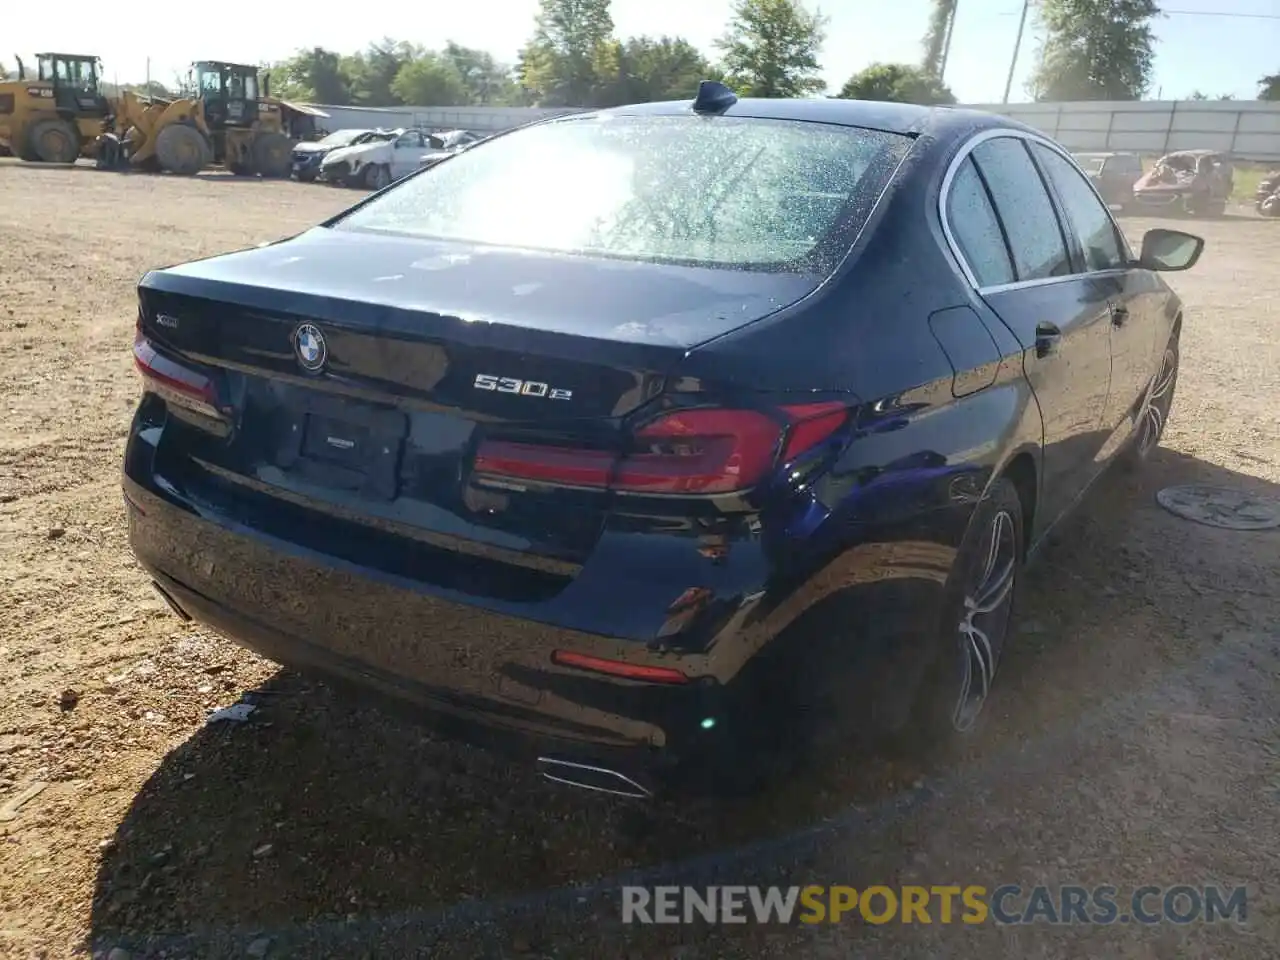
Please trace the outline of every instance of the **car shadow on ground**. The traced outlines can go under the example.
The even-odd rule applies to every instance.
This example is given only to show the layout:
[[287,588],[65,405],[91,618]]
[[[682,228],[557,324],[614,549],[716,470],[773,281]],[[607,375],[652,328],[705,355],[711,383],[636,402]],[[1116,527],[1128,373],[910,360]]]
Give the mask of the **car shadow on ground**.
[[[906,859],[911,842],[875,825],[875,817],[938,799],[930,787],[978,763],[989,765],[1043,741],[1178,665],[1192,663],[1214,640],[1213,621],[1267,590],[1265,569],[1256,581],[1240,542],[1275,534],[1224,531],[1178,519],[1155,504],[1155,491],[1172,484],[1211,483],[1280,498],[1277,486],[1179,453],[1158,449],[1142,475],[1106,477],[1028,571],[1014,634],[981,739],[963,751],[906,759],[855,751],[821,758],[762,795],[747,800],[671,803],[650,808],[563,791],[489,754],[440,743],[419,727],[343,701],[323,685],[284,670],[245,697],[258,706],[249,722],[206,725],[170,752],[137,795],[101,859],[92,909],[93,945],[127,944],[137,957],[159,955],[238,956],[265,931],[272,937],[273,955],[318,956],[300,944],[318,929],[356,933],[391,918],[402,933],[420,924],[427,944],[449,925],[471,924],[499,901],[540,912],[553,910],[546,891],[574,888],[649,867],[661,878],[679,876],[679,864],[736,863],[736,883],[797,868],[821,846],[821,829],[856,818]],[[1199,601],[1233,583],[1220,611]],[[573,911],[589,898],[558,895],[556,910]],[[1196,637],[1180,647],[1164,642],[1182,625]],[[330,936],[325,956],[378,955],[338,947]]]

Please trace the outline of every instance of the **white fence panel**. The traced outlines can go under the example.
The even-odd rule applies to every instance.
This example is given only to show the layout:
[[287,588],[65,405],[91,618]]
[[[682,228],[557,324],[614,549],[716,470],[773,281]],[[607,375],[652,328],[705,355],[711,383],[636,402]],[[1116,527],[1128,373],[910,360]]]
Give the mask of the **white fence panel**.
[[1229,152],[1241,160],[1280,161],[1280,103],[1249,101],[1141,101],[1137,102],[1083,102],[1019,104],[974,104],[974,108],[1000,113],[1037,128],[1075,151],[1124,150],[1160,154],[1174,150],[1204,148]]
[[[1074,151],[1126,150],[1160,155],[1172,150],[1204,148],[1226,151],[1240,159],[1264,162],[1280,161],[1280,103],[1249,101],[1153,101],[977,104],[967,106],[1009,116],[1044,132]],[[577,112],[578,110],[498,107],[430,107],[368,108],[319,105],[331,118],[320,123],[327,129],[416,126],[434,129],[464,128],[479,131],[497,131],[543,118]]]

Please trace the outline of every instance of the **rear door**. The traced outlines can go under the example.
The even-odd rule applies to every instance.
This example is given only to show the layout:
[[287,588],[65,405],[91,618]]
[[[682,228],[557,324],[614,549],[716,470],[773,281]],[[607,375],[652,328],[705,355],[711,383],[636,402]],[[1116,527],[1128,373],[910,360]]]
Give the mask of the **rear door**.
[[[973,271],[979,294],[1017,338],[1024,349],[1024,369],[1039,404],[1044,423],[1041,516],[1050,523],[1068,507],[1099,471],[1097,457],[1107,434],[1104,423],[1111,373],[1111,298],[1121,289],[1118,279],[1100,282],[1077,271],[1069,242],[1046,185],[1030,155],[1026,138],[1012,132],[996,136],[982,135],[960,165],[949,189],[947,213],[950,228],[959,240],[964,235],[963,210],[986,206],[994,212],[1007,250],[1009,270]],[[964,258],[972,264],[978,254],[966,250]],[[966,208],[957,192],[971,195]]]
[[1117,225],[1086,179],[1059,153],[1038,142],[1031,148],[1053,188],[1061,205],[1063,217],[1082,262],[1082,268],[1097,284],[1115,288],[1110,298],[1111,316],[1110,334],[1112,370],[1108,401],[1102,423],[1113,440],[1102,452],[1108,458],[1127,434],[1151,375],[1158,315],[1164,304],[1158,281],[1152,273],[1130,269],[1131,254]]
[[419,160],[428,148],[424,135],[419,131],[408,131],[397,139],[393,144],[391,170],[392,179],[398,179],[417,169]]

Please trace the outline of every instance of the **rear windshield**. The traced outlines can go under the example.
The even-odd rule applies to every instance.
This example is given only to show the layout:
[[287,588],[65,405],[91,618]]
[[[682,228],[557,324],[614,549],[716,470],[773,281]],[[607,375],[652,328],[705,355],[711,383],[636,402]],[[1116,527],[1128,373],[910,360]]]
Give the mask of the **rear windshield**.
[[485,142],[410,179],[341,219],[335,226],[537,250],[753,269],[833,270],[911,144],[909,136],[826,124],[725,117],[591,116],[536,125]]

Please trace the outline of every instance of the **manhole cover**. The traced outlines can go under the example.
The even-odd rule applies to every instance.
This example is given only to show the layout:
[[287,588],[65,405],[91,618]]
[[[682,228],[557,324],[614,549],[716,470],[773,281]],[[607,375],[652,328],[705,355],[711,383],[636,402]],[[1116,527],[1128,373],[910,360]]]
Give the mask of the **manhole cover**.
[[1165,488],[1157,492],[1157,501],[1169,511],[1183,518],[1215,527],[1237,530],[1256,530],[1280,527],[1280,501],[1265,498],[1234,489],[1207,485],[1185,485]]

